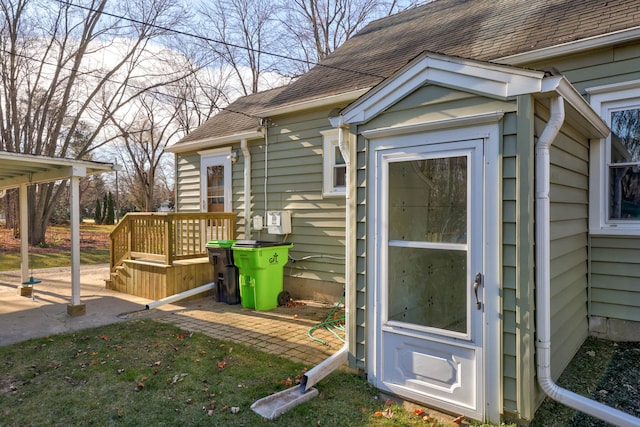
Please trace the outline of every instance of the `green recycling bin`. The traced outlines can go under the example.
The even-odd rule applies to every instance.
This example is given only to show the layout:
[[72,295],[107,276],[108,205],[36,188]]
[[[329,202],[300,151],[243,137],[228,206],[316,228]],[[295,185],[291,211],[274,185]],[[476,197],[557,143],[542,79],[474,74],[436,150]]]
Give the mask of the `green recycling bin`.
[[279,304],[279,300],[283,291],[283,275],[284,267],[288,261],[288,251],[294,245],[291,243],[245,240],[236,242],[232,247],[234,262],[238,269],[239,276],[240,298],[243,308],[254,308],[260,311],[266,311],[276,308]]

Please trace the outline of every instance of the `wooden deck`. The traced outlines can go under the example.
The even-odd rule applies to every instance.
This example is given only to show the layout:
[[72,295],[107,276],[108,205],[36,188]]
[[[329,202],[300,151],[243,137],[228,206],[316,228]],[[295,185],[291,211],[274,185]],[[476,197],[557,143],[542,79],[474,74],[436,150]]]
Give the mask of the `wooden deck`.
[[212,240],[229,240],[235,238],[235,213],[133,213],[125,216],[111,234],[111,272],[110,279],[106,281],[107,288],[153,300],[162,298],[194,288],[213,281],[213,268],[209,262],[206,243]]

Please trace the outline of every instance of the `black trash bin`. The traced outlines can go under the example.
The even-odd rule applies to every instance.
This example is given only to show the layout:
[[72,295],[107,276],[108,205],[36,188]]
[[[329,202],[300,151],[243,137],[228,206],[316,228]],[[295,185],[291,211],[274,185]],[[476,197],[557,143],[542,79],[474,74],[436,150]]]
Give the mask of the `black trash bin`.
[[240,304],[240,296],[238,276],[238,270],[234,263],[233,254],[231,247],[236,242],[232,240],[212,240],[206,244],[210,262],[213,266],[214,272],[214,279],[216,283],[214,294],[215,301],[231,304]]

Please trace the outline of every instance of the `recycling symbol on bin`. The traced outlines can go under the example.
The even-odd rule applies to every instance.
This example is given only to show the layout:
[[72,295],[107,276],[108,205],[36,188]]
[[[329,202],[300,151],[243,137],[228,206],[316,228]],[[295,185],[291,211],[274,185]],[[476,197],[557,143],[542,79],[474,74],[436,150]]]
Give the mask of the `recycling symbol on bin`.
[[270,259],[269,257],[269,263],[272,264],[278,264],[278,254],[276,251]]

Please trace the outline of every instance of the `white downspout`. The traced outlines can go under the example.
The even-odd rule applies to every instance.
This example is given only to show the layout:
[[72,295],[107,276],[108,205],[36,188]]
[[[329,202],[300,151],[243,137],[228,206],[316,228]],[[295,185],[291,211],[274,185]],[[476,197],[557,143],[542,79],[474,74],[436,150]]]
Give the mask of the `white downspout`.
[[536,233],[536,342],[537,377],[541,387],[550,398],[575,409],[608,422],[621,426],[640,426],[640,419],[560,387],[554,382],[551,376],[551,327],[550,254],[550,203],[549,199],[550,183],[550,157],[549,150],[551,145],[558,134],[564,121],[564,99],[560,96],[556,96],[550,100],[550,119],[538,140],[535,147],[536,199],[536,219],[535,223]]
[[327,375],[347,362],[348,355],[350,331],[349,320],[349,313],[351,301],[351,266],[352,268],[351,255],[352,240],[351,235],[351,192],[355,189],[352,184],[352,166],[350,160],[348,147],[344,142],[344,130],[343,117],[340,115],[338,126],[338,146],[345,161],[346,167],[347,190],[345,197],[345,296],[344,300],[345,310],[345,334],[344,345],[331,356],[307,372],[303,377],[301,381],[301,387],[303,392],[308,390],[315,384]]
[[245,201],[244,208],[245,237],[245,239],[251,239],[251,220],[250,216],[251,208],[251,155],[247,145],[247,141],[244,137],[241,141],[241,150],[243,154],[244,162],[244,197]]

